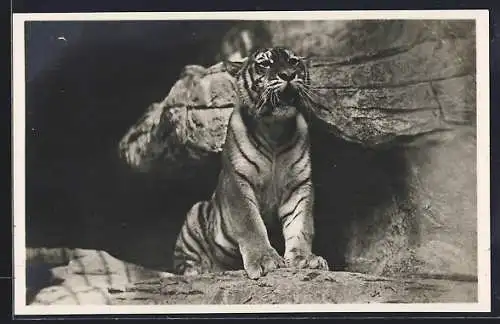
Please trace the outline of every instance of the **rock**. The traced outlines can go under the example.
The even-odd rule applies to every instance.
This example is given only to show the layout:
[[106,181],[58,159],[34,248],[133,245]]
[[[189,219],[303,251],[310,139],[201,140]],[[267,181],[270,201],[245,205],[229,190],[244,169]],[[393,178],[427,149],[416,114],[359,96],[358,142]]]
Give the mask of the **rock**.
[[419,21],[405,20],[360,20],[346,21],[320,20],[318,21],[272,21],[263,23],[271,38],[272,44],[280,44],[290,48],[302,55],[322,57],[336,57],[343,61],[346,57],[374,57],[382,53],[402,51],[414,44],[429,40],[433,41],[447,39],[453,39],[473,37],[475,28],[474,22],[470,21],[436,20]]
[[431,82],[442,110],[444,120],[448,123],[463,125],[476,125],[476,82],[474,77],[470,75],[447,79]]
[[410,278],[388,278],[345,272],[333,272],[314,270],[304,270],[278,269],[257,280],[248,279],[244,271],[238,271],[189,277],[175,276],[159,280],[151,280],[139,283],[120,292],[111,295],[112,303],[117,305],[158,304],[255,304],[298,304],[302,303],[313,304],[327,303],[331,304],[350,303],[390,303],[475,302],[477,298],[477,284],[473,282],[456,282],[445,280]]
[[477,275],[477,232],[475,155],[476,149],[475,137],[471,129],[462,131],[460,135],[444,143],[400,150],[398,153],[400,157],[399,164],[404,164],[403,169],[395,176],[387,183],[379,182],[380,190],[387,190],[387,199],[380,199],[379,204],[371,207],[370,216],[364,217],[355,214],[350,227],[344,237],[348,242],[346,262],[348,269],[380,275],[392,275],[400,273],[442,273],[453,274],[458,273],[473,276]]
[[68,286],[59,285],[55,286],[52,286],[45,288],[38,293],[30,305],[110,305],[110,297],[106,289],[101,287],[91,287],[83,285],[78,285]]
[[[127,286],[144,280],[172,276],[170,273],[152,269],[118,259],[105,251],[88,249],[48,248],[28,248],[27,253],[28,268],[43,264],[50,275],[43,284],[37,284],[28,280],[27,285],[28,304],[38,305],[95,304],[110,304],[110,291],[124,291]],[[38,278],[41,272],[38,268]]]
[[478,236],[477,225],[478,218],[477,209],[476,139],[474,129],[464,129],[462,134],[444,144],[437,146],[419,149],[412,149],[405,152],[410,167],[410,176],[407,182],[410,189],[411,198],[417,208],[419,220],[419,244],[416,250],[416,256],[423,262],[418,271],[423,272],[462,273],[460,274],[477,275],[477,240]]
[[231,76],[223,71],[220,64],[207,69],[200,66],[187,66],[181,76],[162,103],[155,103],[151,105],[143,116],[125,135],[120,142],[119,147],[120,154],[127,164],[142,172],[147,172],[157,168],[163,173],[171,177],[182,174],[178,171],[192,169],[203,165],[215,154],[220,153],[225,137],[228,120],[236,99]]
[[315,85],[324,88],[357,88],[394,87],[456,77],[474,73],[475,65],[474,39],[448,39],[437,41],[429,41],[412,46],[400,52],[396,52],[378,57],[357,58],[354,63],[349,59],[342,61],[337,59],[325,58],[311,59],[311,66],[310,70],[311,80]]

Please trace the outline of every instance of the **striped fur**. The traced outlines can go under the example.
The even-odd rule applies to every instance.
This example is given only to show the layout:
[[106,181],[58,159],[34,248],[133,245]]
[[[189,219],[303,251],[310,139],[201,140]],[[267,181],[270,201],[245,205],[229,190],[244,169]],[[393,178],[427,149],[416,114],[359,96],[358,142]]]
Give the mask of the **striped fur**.
[[[174,268],[177,273],[188,275],[244,268],[250,278],[257,278],[276,268],[286,266],[328,269],[327,261],[312,253],[312,242],[314,233],[313,210],[314,193],[311,178],[310,148],[307,125],[302,113],[310,96],[307,68],[303,60],[285,48],[271,48],[256,51],[241,62],[227,62],[228,71],[235,76],[240,103],[232,112],[222,155],[222,167],[216,188],[210,200],[196,203],[190,210],[176,242],[174,253]],[[279,224],[286,245],[283,258],[271,245],[267,232],[275,223]]]

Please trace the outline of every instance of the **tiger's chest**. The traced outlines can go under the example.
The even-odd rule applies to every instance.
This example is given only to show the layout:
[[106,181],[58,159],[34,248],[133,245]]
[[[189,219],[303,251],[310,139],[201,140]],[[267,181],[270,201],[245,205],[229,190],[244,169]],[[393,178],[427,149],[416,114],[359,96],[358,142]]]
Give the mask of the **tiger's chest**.
[[255,184],[255,194],[259,204],[261,214],[267,224],[274,222],[277,217],[277,213],[278,209],[282,203],[283,197],[287,188],[291,182],[293,176],[288,168],[284,168],[279,162],[279,160],[268,164],[266,169],[262,170],[261,175]]

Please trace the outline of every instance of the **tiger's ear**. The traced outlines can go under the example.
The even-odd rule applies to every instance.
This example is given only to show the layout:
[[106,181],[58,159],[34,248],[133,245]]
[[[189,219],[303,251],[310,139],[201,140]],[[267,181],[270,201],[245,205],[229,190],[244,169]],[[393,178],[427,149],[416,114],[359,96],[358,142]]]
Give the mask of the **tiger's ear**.
[[246,57],[238,60],[226,60],[224,61],[224,65],[226,70],[231,76],[236,77],[239,72],[242,68],[244,64],[247,60],[248,58]]

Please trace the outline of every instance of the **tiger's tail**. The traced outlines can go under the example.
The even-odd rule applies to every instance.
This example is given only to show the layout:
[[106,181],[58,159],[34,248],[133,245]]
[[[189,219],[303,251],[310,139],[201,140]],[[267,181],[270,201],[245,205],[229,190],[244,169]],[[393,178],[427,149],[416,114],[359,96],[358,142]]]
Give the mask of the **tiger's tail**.
[[211,268],[210,255],[210,250],[208,244],[206,227],[209,217],[207,211],[210,205],[210,201],[200,201],[193,205],[188,212],[184,223],[177,238],[174,250],[174,263],[173,261],[174,270],[177,274],[190,275],[194,275],[206,272]]

